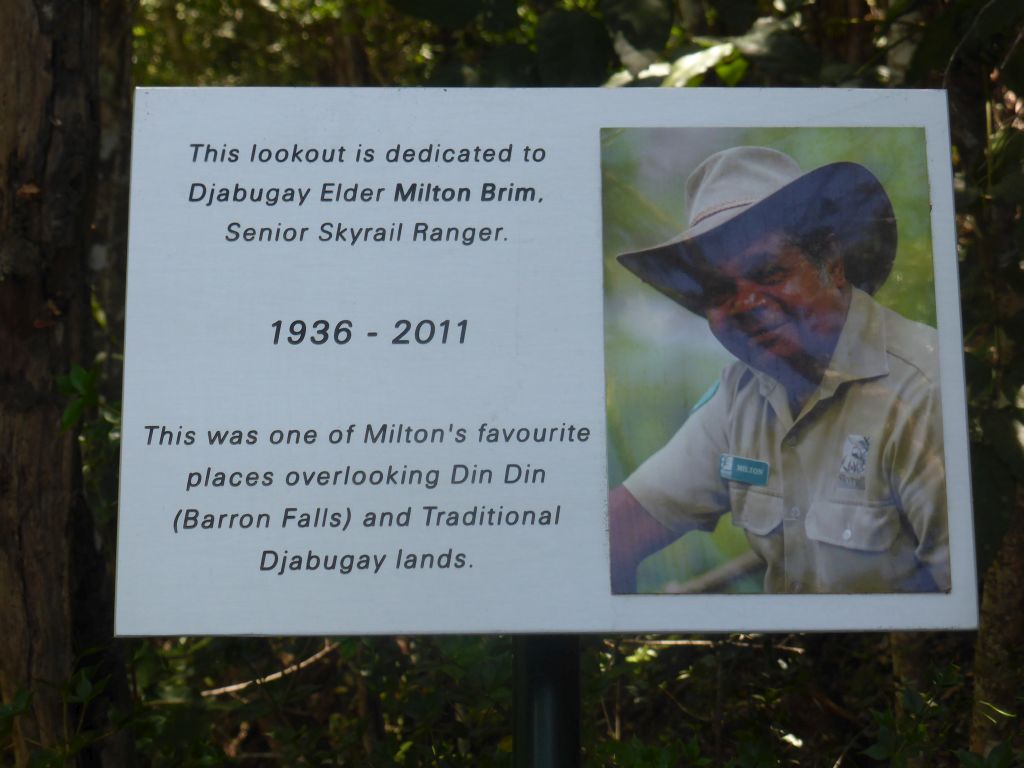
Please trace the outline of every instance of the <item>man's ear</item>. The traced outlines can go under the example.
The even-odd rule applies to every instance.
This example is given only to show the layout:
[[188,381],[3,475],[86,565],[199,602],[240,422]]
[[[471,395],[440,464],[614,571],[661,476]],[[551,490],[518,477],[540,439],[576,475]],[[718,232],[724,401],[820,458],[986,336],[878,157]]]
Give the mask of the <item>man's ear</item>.
[[845,264],[843,254],[837,238],[834,236],[830,236],[825,246],[826,270],[831,281],[834,286],[840,289],[846,289],[849,284],[845,272]]

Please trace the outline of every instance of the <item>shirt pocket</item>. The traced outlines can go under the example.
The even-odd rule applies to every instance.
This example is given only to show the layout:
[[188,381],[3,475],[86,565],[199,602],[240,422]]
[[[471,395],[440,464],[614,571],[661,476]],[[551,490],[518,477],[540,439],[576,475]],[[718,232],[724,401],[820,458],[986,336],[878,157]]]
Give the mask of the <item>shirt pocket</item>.
[[730,490],[732,519],[733,523],[743,528],[750,533],[765,537],[781,525],[784,515],[784,505],[781,497],[762,492],[755,491],[748,488],[738,489],[734,487]]
[[901,527],[898,510],[894,505],[871,505],[822,500],[811,503],[805,523],[805,530],[808,537],[813,540],[849,549],[867,552],[881,552],[889,550],[900,535]]

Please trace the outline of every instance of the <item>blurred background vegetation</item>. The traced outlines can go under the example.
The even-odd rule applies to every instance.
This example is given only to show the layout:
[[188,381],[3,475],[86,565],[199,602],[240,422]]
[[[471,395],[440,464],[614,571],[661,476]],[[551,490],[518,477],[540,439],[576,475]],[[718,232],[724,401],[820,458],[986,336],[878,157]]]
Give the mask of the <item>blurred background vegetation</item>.
[[[771,635],[582,638],[582,739],[586,766],[1012,766],[1024,764],[1021,713],[1024,684],[1024,393],[1022,245],[1024,238],[1024,4],[1016,0],[286,0],[107,0],[75,9],[87,16],[76,51],[98,46],[95,62],[85,55],[54,77],[82,75],[97,96],[94,197],[80,259],[90,286],[92,326],[58,383],[66,429],[79,443],[84,501],[67,533],[53,532],[55,548],[72,531],[96,550],[100,571],[45,599],[82,601],[69,642],[74,652],[63,679],[28,677],[10,654],[0,660],[0,765],[163,766],[499,766],[512,764],[512,639],[503,637],[259,638],[109,639],[114,532],[131,85],[351,85],[697,87],[817,86],[946,88],[950,102],[961,278],[982,612],[978,633]],[[637,338],[610,340],[668,398],[679,350],[644,351]],[[910,292],[887,287],[886,300],[926,320],[932,311],[912,286],[923,286],[920,257],[928,248],[918,222],[907,234],[916,251],[905,256]],[[32,0],[15,0],[10,29],[30,40],[61,25],[66,17],[20,10]],[[612,471],[621,474],[658,440],[666,425],[634,421],[645,445],[623,447]],[[893,138],[849,149],[886,167],[900,146]],[[688,367],[713,377],[720,362],[711,344],[695,353]],[[677,228],[680,207],[669,199],[653,212],[667,236]],[[3,649],[24,636],[21,614],[11,608]],[[654,331],[676,326],[680,319],[664,308],[650,310]],[[750,138],[802,153],[793,136],[778,133]],[[694,379],[677,405],[680,416],[703,383]],[[891,191],[919,211],[916,186]],[[16,204],[32,205],[40,190],[21,186]],[[627,238],[633,224],[620,222],[613,237]],[[35,658],[46,652],[47,634],[35,647]],[[624,165],[633,149],[616,147]]]

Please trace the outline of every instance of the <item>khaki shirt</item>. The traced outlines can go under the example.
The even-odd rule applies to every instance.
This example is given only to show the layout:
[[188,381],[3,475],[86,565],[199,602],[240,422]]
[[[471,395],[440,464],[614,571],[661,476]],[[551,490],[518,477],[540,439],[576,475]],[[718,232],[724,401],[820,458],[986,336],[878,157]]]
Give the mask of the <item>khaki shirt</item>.
[[[936,331],[883,308],[866,294],[855,288],[847,319],[826,375],[797,418],[793,420],[785,391],[775,380],[737,361],[725,368],[714,395],[693,413],[672,439],[629,477],[624,485],[648,512],[673,532],[713,528],[721,515],[731,511],[733,523],[744,528],[752,549],[766,563],[765,591],[851,593],[949,590],[950,586],[946,497]],[[748,471],[739,479],[729,470],[736,465]]]

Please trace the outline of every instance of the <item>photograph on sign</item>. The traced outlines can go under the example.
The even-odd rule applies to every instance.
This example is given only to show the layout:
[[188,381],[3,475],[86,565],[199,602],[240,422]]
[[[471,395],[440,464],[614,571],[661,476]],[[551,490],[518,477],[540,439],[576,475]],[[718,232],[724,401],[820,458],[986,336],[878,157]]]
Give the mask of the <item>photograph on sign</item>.
[[[115,630],[123,635],[483,633],[767,630],[971,626],[976,613],[948,135],[943,94],[899,91],[672,90],[178,89],[137,90],[133,143]],[[786,128],[764,122],[781,109],[792,121]]]
[[606,270],[606,348],[612,590],[617,593],[930,593],[950,591],[949,537],[927,167],[923,128],[730,128],[607,129],[601,133]]

